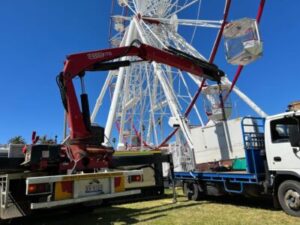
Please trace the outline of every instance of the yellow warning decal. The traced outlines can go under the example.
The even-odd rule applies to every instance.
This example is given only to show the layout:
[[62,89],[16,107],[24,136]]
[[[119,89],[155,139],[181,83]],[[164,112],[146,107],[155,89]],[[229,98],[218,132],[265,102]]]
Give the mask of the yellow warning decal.
[[114,180],[115,192],[121,192],[125,191],[125,179],[122,175],[121,177],[115,177]]
[[55,201],[60,200],[71,199],[73,196],[73,182],[71,181],[64,181],[62,182],[56,182],[55,185],[55,196],[54,194]]

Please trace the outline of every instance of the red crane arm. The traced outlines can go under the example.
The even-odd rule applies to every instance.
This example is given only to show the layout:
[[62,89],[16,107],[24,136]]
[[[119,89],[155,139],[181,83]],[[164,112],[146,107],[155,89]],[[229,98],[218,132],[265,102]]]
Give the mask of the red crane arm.
[[67,113],[71,139],[89,137],[90,132],[86,125],[84,118],[80,109],[73,84],[72,79],[77,76],[83,76],[85,71],[91,71],[104,70],[117,69],[122,66],[129,66],[131,62],[127,60],[123,61],[117,61],[113,62],[112,60],[131,56],[139,57],[142,61],[153,61],[171,66],[198,76],[201,76],[211,80],[219,82],[224,73],[214,65],[175,49],[171,48],[163,50],[144,44],[139,43],[139,46],[131,45],[131,46],[109,49],[93,51],[69,55],[66,60],[63,72],[59,76],[59,82],[64,103]]

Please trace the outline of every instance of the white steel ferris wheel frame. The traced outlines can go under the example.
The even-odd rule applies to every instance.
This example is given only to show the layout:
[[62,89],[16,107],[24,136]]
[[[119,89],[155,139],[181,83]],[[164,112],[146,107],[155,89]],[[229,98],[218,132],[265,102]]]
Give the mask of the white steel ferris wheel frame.
[[[119,46],[129,46],[133,40],[138,39],[146,44],[161,48],[166,48],[170,41],[176,49],[184,51],[194,56],[208,61],[213,62],[217,50],[220,42],[222,31],[226,22],[231,1],[226,0],[225,3],[223,20],[204,20],[178,19],[176,14],[197,3],[201,4],[201,0],[191,0],[193,1],[181,0],[124,0],[120,2],[131,11],[132,16],[115,16],[114,18],[123,21],[128,21],[129,25],[124,30],[122,39]],[[122,67],[117,71],[110,71],[100,93],[95,105],[91,118],[92,122],[95,121],[96,116],[103,102],[105,94],[108,90],[112,81],[116,80],[106,125],[105,128],[105,145],[111,145],[112,130],[116,122],[117,115],[120,119],[119,124],[119,131],[118,146],[121,147],[125,145],[123,138],[125,133],[124,126],[126,118],[126,112],[129,107],[135,104],[135,99],[130,97],[131,85],[130,87],[131,68],[126,68]],[[183,112],[178,101],[175,91],[170,84],[168,73],[172,73],[168,67],[152,62],[151,65],[155,75],[155,80],[150,81],[147,75],[145,77],[145,83],[153,82],[151,85],[156,82],[160,85],[167,101],[161,104],[167,104],[170,112],[170,116],[174,119],[176,126],[179,126],[188,149],[193,150],[193,144],[190,129],[186,118],[188,114]],[[211,55],[208,60],[180,36],[177,30],[177,25],[214,28],[219,29]],[[259,115],[265,117],[266,113],[259,107],[244,93],[234,86],[233,91],[251,108]],[[144,112],[152,114],[147,119],[154,124],[154,104],[151,100],[151,96],[155,95],[154,90],[149,88],[148,103],[153,112]],[[200,115],[193,103],[193,95],[187,90],[187,95],[190,100],[189,108],[193,107],[199,118],[199,123],[203,126],[204,124]],[[188,74],[191,80],[201,87],[205,81],[201,78]],[[188,89],[185,79],[180,70],[177,73],[186,89]],[[226,76],[222,81],[222,83],[231,85],[231,81]],[[163,8],[160,14],[161,17],[152,14],[157,11],[159,7]],[[159,33],[155,28],[159,27],[159,23],[162,33]],[[155,147],[162,146],[156,140]],[[153,129],[154,136],[157,138],[157,131]],[[175,29],[166,31],[170,26]],[[148,145],[145,140],[144,145]],[[180,3],[184,2],[180,7]],[[125,56],[122,60],[126,60]],[[151,129],[150,125],[147,129]]]

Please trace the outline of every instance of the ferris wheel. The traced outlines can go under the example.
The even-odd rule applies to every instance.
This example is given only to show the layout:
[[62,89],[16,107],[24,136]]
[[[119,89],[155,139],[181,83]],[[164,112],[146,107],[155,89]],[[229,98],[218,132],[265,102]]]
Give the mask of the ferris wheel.
[[[244,101],[256,112],[262,116],[266,115],[247,95],[242,92],[226,76],[219,85],[209,82],[204,79],[168,66],[154,62],[139,62],[115,71],[110,71],[102,88],[92,114],[92,121],[95,121],[98,112],[104,101],[104,97],[107,92],[111,93],[111,102],[105,130],[105,145],[115,143],[118,149],[137,149],[141,150],[162,148],[167,145],[170,140],[175,140],[188,149],[193,149],[190,127],[194,125],[205,126],[208,121],[217,120],[224,116],[224,106],[226,116],[230,117],[231,105],[228,96],[231,90]],[[225,30],[231,3],[231,0],[217,1],[218,9],[214,19],[206,19],[201,15],[211,0],[112,0],[112,8],[110,44],[114,47],[129,46],[135,39],[157,48],[184,52],[189,55],[213,63],[220,44],[221,37]],[[197,32],[209,30],[213,37],[205,43],[205,47],[210,46],[210,52],[205,54],[193,46]],[[222,91],[226,97],[221,111],[218,97]],[[248,23],[241,21],[237,25]],[[184,36],[181,32],[189,34]],[[229,36],[233,33],[227,32]]]

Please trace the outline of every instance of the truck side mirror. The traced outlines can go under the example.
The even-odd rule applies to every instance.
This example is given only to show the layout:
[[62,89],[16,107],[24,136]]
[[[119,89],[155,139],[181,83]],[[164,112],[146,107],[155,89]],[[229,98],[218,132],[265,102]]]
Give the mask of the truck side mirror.
[[290,126],[289,129],[289,139],[292,147],[300,147],[300,132],[297,126]]

